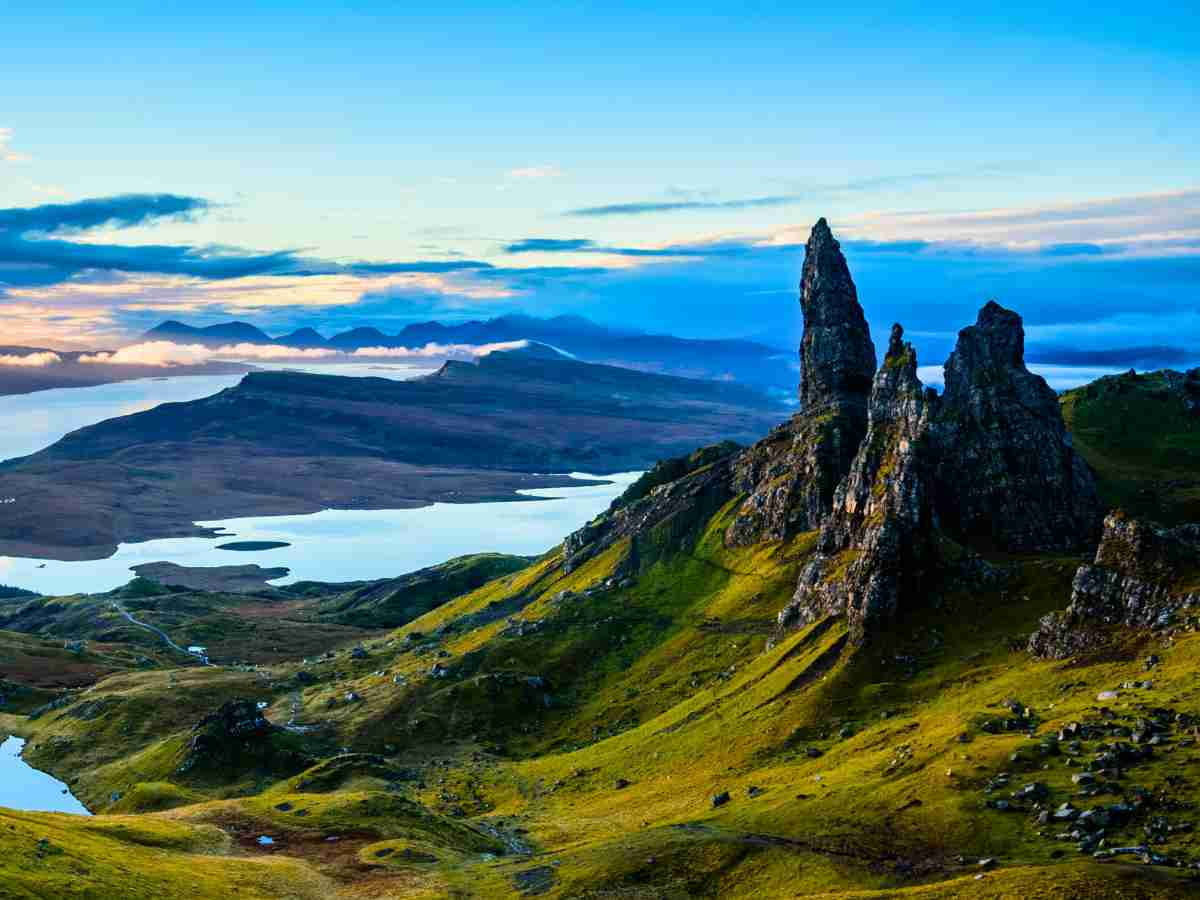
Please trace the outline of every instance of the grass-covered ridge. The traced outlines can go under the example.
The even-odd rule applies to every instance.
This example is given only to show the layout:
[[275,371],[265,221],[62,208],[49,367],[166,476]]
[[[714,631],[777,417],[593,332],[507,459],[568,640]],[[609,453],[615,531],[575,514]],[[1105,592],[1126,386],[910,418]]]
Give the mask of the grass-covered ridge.
[[[784,541],[729,548],[725,536],[742,496],[658,522],[643,509],[678,479],[705,479],[722,453],[683,458],[647,480],[617,506],[646,520],[589,555],[556,548],[534,561],[475,556],[446,564],[439,588],[420,581],[381,588],[298,586],[286,596],[257,597],[139,589],[121,601],[184,639],[213,628],[216,647],[236,631],[259,665],[177,666],[167,654],[80,686],[40,716],[5,715],[0,728],[28,737],[30,761],[61,776],[100,815],[92,820],[0,813],[0,895],[50,897],[94,879],[97,898],[124,876],[146,897],[229,896],[670,898],[865,897],[1161,898],[1195,896],[1194,870],[1104,852],[1128,846],[1180,861],[1200,860],[1200,835],[1188,828],[1200,799],[1195,728],[1200,721],[1200,635],[1182,630],[1169,639],[1124,631],[1100,651],[1066,662],[1035,660],[1024,649],[1040,618],[1066,606],[1080,557],[991,555],[985,578],[961,576],[972,562],[964,548],[942,541],[943,574],[894,630],[863,649],[854,647],[840,618],[781,632],[776,622],[818,540],[815,531]],[[1118,423],[1127,393],[1160,391],[1166,376],[1123,377],[1062,399],[1079,448],[1098,469],[1109,503],[1155,486],[1143,499],[1156,518],[1189,515],[1189,487],[1157,472],[1200,472],[1189,454],[1190,413],[1176,392],[1159,400],[1164,411],[1141,443]],[[221,768],[181,771],[204,717],[236,697],[265,707],[271,752]],[[1081,812],[1130,802],[1096,847],[1012,794],[1029,784],[1051,811],[1068,802]],[[129,632],[92,597],[33,603],[29,616],[59,603],[55,641],[19,636],[60,653],[62,624],[87,621],[150,651],[150,638]],[[329,622],[355,610],[410,609],[428,608],[394,628]],[[1148,754],[1125,758],[1118,778],[1094,761],[1116,743],[1145,748],[1150,734],[1161,736]],[[233,623],[271,618],[275,629],[237,631]]]

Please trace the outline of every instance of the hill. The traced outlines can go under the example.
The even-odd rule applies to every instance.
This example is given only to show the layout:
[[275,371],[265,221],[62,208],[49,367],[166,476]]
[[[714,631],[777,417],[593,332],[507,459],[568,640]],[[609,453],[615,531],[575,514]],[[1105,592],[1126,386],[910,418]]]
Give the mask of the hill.
[[[295,896],[468,897],[1176,898],[1195,895],[1200,842],[1193,825],[1197,788],[1200,537],[1195,526],[1161,527],[1104,508],[1104,476],[1097,482],[1067,433],[1056,395],[1024,366],[1021,317],[991,302],[959,334],[940,397],[924,391],[898,325],[879,361],[839,246],[821,221],[808,242],[803,282],[802,407],[797,416],[748,449],[723,444],[661,462],[602,515],[533,563],[440,604],[410,623],[304,660],[283,660],[257,671],[218,667],[112,675],[34,719],[9,718],[31,740],[30,761],[62,776],[100,816],[90,821],[11,816],[0,822],[0,838],[13,847],[0,871],[34,896],[48,896],[76,865],[113,879],[109,854],[118,839],[153,845],[160,854],[128,856],[127,867],[164,897],[191,895],[184,865],[203,835],[212,883],[245,885],[247,862],[290,866]],[[1124,444],[1106,437],[1114,418],[1098,416],[1090,441],[1124,466]],[[41,867],[20,866],[53,824]]]
[[535,351],[490,354],[476,364],[452,361],[431,376],[409,381],[271,372],[251,373],[238,385],[203,400],[165,405],[78,430],[40,453],[0,465],[0,495],[15,498],[0,525],[0,555],[85,559],[109,556],[121,541],[204,534],[193,522],[241,516],[313,512],[330,507],[369,509],[418,507],[435,501],[460,502],[513,499],[517,489],[580,484],[566,476],[537,473],[630,471],[715,439],[754,440],[774,422],[779,410],[765,395],[741,385],[685,379],[583,363]]

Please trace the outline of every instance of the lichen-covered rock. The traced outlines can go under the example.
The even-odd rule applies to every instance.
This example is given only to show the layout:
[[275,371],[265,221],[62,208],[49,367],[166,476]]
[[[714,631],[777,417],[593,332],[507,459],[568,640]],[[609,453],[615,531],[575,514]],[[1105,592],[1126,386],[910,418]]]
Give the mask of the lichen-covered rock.
[[1057,395],[1039,375],[1029,372],[1024,363],[1024,334],[1021,316],[990,301],[980,311],[976,323],[961,330],[956,347],[945,366],[945,390],[936,415],[934,436],[938,451],[935,504],[940,526],[957,538],[1013,551],[1072,550],[1091,545],[1096,537],[1101,508],[1090,468],[1073,448],[1060,411]]
[[837,485],[847,472],[867,429],[867,403],[876,367],[875,348],[845,259],[824,218],[816,223],[807,242],[799,297],[805,324],[800,351],[801,378],[799,414],[741,455],[734,469],[734,491],[747,495],[725,537],[735,547],[763,540],[781,540],[817,528],[831,507]]
[[822,528],[818,553],[803,567],[794,599],[779,615],[780,627],[809,622],[827,615],[846,615],[853,640],[863,642],[881,625],[893,620],[907,599],[916,594],[934,557],[930,489],[931,459],[928,441],[930,400],[916,374],[917,361],[913,346],[902,341],[903,329],[894,324],[885,361],[876,376],[869,402],[869,428],[847,475],[837,489],[831,513]]
[[1200,604],[1200,525],[1191,524],[1169,529],[1115,512],[1105,518],[1103,536],[1093,563],[1082,565],[1075,574],[1070,605],[1063,611],[1045,616],[1029,642],[1030,653],[1047,658],[1065,658],[1104,644],[1115,626],[1162,630],[1173,625],[1180,611]]

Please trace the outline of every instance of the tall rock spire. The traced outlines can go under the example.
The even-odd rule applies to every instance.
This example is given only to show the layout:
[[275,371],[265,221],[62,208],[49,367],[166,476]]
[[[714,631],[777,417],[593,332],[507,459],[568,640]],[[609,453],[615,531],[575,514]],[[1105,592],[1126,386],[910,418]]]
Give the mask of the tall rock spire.
[[781,540],[801,532],[818,528],[830,509],[836,487],[847,472],[867,429],[867,404],[875,368],[875,350],[847,263],[824,218],[817,221],[807,243],[799,296],[805,324],[800,350],[801,376],[799,414],[745,454],[736,467],[734,489],[747,495],[727,533],[727,542],[740,546],[764,539]]
[[959,540],[1012,551],[1070,550],[1093,544],[1099,527],[1101,506],[1090,469],[1073,448],[1055,393],[1041,377],[1027,370],[1024,360],[1024,334],[1021,316],[990,300],[979,312],[976,323],[960,330],[956,347],[945,365],[945,390],[935,429],[939,457],[937,511],[942,527]]
[[918,378],[915,348],[903,341],[903,327],[895,324],[884,363],[875,376],[869,400],[869,427],[846,477],[838,486],[830,513],[822,527],[817,553],[802,569],[793,601],[779,614],[780,627],[813,621],[827,615],[846,616],[854,642],[863,642],[892,621],[918,594],[935,556],[932,534],[931,471],[927,443],[930,403]]
[[818,414],[832,406],[866,404],[876,367],[875,348],[845,259],[825,220],[821,217],[815,225],[807,242],[800,289],[800,300],[804,321],[804,330],[800,351],[801,372],[800,403],[802,412]]

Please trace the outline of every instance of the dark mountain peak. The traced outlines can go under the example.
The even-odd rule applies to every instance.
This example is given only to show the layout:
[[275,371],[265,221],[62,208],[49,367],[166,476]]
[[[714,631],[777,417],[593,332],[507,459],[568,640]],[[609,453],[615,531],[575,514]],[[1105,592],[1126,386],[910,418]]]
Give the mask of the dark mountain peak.
[[352,351],[366,347],[383,346],[389,346],[396,343],[396,339],[390,338],[379,329],[371,326],[359,326],[333,336],[328,339],[327,345],[341,349]]
[[326,340],[321,334],[311,327],[302,327],[282,336],[276,338],[276,342],[290,347],[303,348],[317,348],[326,346]]
[[143,340],[186,340],[200,344],[245,343],[263,344],[272,343],[272,339],[268,335],[252,324],[240,321],[221,323],[199,328],[174,320],[167,320],[143,334]]
[[800,301],[804,318],[804,331],[800,348],[801,366],[800,400],[802,410],[811,412],[834,406],[864,404],[869,394],[876,365],[875,350],[847,263],[825,220],[821,219],[813,229],[807,244],[800,289]]

